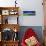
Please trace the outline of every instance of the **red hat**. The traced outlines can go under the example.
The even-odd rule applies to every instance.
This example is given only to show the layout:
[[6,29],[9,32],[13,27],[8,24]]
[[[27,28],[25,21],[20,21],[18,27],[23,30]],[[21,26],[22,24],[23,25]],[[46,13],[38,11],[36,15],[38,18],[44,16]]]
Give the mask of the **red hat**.
[[[28,28],[25,33],[23,38],[22,39],[22,46],[26,46],[25,40],[33,36],[37,37],[35,36],[37,36],[33,29],[32,28]],[[37,45],[36,43],[36,46],[41,46],[39,43],[39,41]]]
[[22,40],[22,42],[26,44],[25,41],[25,39],[27,39],[33,36],[36,36],[36,34],[32,28],[28,28],[26,31]]
[[32,28],[28,28],[25,33],[24,38],[24,39],[28,39],[29,37],[36,36],[36,34]]

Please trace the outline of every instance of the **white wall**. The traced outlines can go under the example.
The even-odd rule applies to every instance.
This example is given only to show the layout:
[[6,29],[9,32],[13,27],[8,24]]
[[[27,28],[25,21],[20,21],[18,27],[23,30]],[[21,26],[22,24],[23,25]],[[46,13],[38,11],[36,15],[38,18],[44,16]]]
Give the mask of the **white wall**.
[[[43,9],[42,2],[44,1],[40,0],[17,0],[18,4],[17,7],[18,5],[21,9],[21,11],[26,10],[32,10],[30,11],[35,10],[36,12],[36,16],[23,16],[23,13],[22,16],[20,16],[19,20],[19,24],[22,26],[43,26],[43,16],[44,18],[43,13]],[[15,5],[14,1],[16,0],[8,0],[10,1],[6,0],[0,0],[0,6],[4,7],[5,6],[14,6]]]
[[[23,27],[23,25],[26,26],[43,26],[43,16],[44,18],[43,13],[43,9],[42,2],[44,1],[40,0],[24,0],[22,3],[24,4],[20,4],[24,7],[22,7],[23,10],[27,10],[31,11],[29,10],[33,11],[32,10],[36,11],[36,16],[25,16],[21,17],[20,16],[21,20],[20,22]],[[25,3],[23,3],[23,2],[24,2]]]
[[1,7],[5,7],[14,6],[15,2],[14,4],[14,0],[0,0],[0,5]]

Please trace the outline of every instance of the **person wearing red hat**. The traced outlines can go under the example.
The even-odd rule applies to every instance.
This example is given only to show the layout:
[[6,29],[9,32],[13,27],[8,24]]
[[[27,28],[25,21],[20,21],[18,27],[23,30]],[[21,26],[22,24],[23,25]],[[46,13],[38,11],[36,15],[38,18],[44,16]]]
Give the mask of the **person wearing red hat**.
[[36,33],[32,30],[34,29],[31,28],[27,29],[27,31],[25,33],[23,38],[22,39],[21,46],[41,46],[41,45],[38,39],[37,40],[37,36]]

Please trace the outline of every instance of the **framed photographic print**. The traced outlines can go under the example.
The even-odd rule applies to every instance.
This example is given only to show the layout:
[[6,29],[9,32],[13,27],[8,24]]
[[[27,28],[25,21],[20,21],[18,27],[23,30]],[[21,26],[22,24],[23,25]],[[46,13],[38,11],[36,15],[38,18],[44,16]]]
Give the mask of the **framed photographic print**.
[[36,15],[36,11],[23,11],[23,15],[26,16],[35,16]]
[[9,13],[11,15],[16,15],[18,12],[14,10],[10,10]]
[[9,28],[5,28],[2,33],[2,40],[5,41],[12,40],[12,30]]
[[2,15],[9,15],[9,10],[2,10]]
[[18,22],[18,16],[9,16],[8,19],[8,24],[17,24]]

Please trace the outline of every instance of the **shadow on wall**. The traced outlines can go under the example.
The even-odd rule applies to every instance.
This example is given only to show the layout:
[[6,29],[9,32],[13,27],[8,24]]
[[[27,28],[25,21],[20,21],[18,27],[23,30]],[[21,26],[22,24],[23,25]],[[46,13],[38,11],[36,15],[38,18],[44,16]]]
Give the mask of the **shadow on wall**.
[[28,28],[32,28],[37,34],[37,36],[40,42],[42,43],[43,41],[43,35],[42,31],[43,33],[42,26],[21,26],[20,29],[19,35],[20,43],[22,39],[25,32]]

